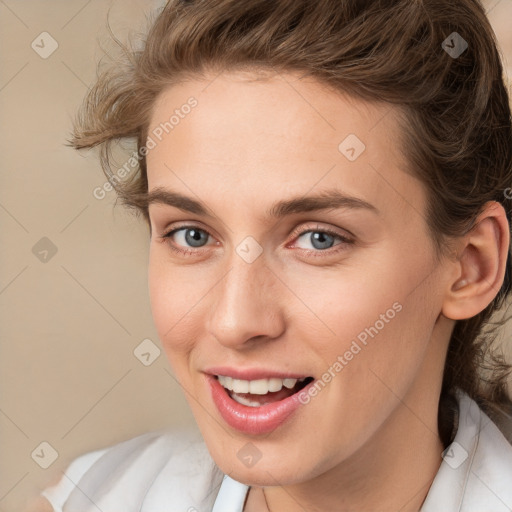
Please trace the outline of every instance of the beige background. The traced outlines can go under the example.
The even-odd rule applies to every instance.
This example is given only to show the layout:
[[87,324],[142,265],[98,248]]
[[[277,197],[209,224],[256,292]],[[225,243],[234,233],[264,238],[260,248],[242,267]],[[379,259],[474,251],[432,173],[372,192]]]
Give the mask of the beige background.
[[[110,6],[110,24],[121,39],[131,30],[145,29],[145,15],[160,3],[140,0],[107,1],[93,0],[0,0],[0,120],[3,136],[1,142],[0,228],[2,235],[0,258],[0,330],[1,334],[0,403],[0,512],[14,512],[23,509],[26,499],[37,493],[77,455],[158,428],[193,425],[191,413],[162,353],[150,366],[144,366],[132,352],[146,338],[159,345],[150,314],[146,277],[148,236],[145,225],[119,207],[113,210],[113,191],[100,201],[93,196],[93,190],[105,182],[94,153],[80,155],[63,145],[71,127],[71,119],[95,75],[95,65],[102,53],[97,41],[106,41],[106,14]],[[489,16],[509,57],[507,66],[512,77],[512,0],[488,1]],[[59,43],[56,51],[44,60],[30,46],[46,31]],[[49,248],[41,239],[46,236],[58,251],[43,263],[32,251],[39,241],[39,251]],[[38,448],[41,442],[49,442],[59,456],[47,470],[35,463],[46,461],[50,450]]]

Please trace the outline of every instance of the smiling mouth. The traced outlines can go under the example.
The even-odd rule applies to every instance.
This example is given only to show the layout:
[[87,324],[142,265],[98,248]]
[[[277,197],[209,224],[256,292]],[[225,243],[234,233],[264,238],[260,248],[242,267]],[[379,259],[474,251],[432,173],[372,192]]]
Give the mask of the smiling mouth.
[[273,378],[253,380],[243,380],[221,375],[216,375],[215,377],[233,400],[240,404],[250,407],[259,407],[277,402],[285,399],[297,393],[315,379],[312,377],[306,377],[298,379],[292,378]]

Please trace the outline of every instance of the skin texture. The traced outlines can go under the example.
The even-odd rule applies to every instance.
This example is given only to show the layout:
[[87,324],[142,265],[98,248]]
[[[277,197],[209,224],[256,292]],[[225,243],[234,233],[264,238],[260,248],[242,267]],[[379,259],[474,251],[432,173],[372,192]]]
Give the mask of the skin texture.
[[[203,202],[212,218],[156,202],[149,206],[151,225],[149,288],[154,321],[169,361],[185,393],[212,457],[224,473],[252,486],[244,511],[265,510],[262,487],[270,510],[355,511],[418,511],[441,462],[442,445],[437,432],[437,409],[447,344],[456,319],[476,315],[494,298],[502,282],[509,235],[504,209],[497,203],[489,203],[472,232],[459,240],[452,256],[436,260],[425,220],[426,196],[422,184],[404,170],[407,165],[397,148],[400,134],[394,110],[388,105],[372,104],[333,92],[314,80],[289,73],[258,81],[246,73],[224,73],[201,80],[184,82],[163,91],[154,107],[150,130],[166,120],[193,95],[199,103],[147,154],[149,191],[161,186]],[[312,400],[272,433],[255,437],[235,431],[224,422],[214,404],[202,372],[209,367],[263,368],[321,377],[360,333],[377,322],[397,302],[402,307]],[[320,193],[333,188],[369,202],[380,212],[349,208],[297,213],[278,219],[267,218],[265,213],[275,201]],[[355,134],[367,147],[355,161],[349,161],[337,147],[350,134]],[[247,236],[253,237],[264,251],[253,263],[246,263],[235,250]],[[334,236],[330,248],[320,249],[311,241],[311,232],[330,229],[354,242],[346,243]],[[165,239],[170,230],[189,225],[206,232],[202,248],[187,244],[184,229]],[[261,453],[261,459],[249,469],[236,455],[250,441]],[[191,255],[176,254],[171,247],[193,250]]]

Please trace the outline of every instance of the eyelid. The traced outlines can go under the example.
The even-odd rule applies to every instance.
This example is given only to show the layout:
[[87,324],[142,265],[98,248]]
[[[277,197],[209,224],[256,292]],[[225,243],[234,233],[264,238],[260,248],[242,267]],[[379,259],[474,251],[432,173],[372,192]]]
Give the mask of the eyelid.
[[[342,249],[334,249],[339,245],[353,244],[355,237],[347,230],[348,236],[339,232],[334,228],[321,226],[317,223],[313,226],[308,226],[303,223],[293,229],[289,236],[293,237],[292,243],[297,238],[311,232],[320,232],[325,233],[331,236],[337,237],[341,240],[341,244],[337,244],[330,248],[323,250],[297,248],[297,250],[309,253],[313,253],[316,256],[327,255],[331,255]],[[196,220],[194,223],[183,221],[182,225],[173,225],[164,230],[164,234],[159,237],[164,242],[170,240],[172,235],[176,232],[186,229],[196,229],[205,233],[210,237],[215,238],[209,229],[203,228]],[[169,241],[169,246],[176,251],[188,255],[192,255],[209,246],[204,246],[196,248],[176,246]],[[286,247],[290,246],[287,243]]]
[[317,223],[316,225],[311,227],[304,227],[304,224],[302,224],[291,232],[290,236],[296,237],[301,236],[307,233],[312,232],[323,232],[333,236],[336,236],[343,240],[347,242],[354,242],[355,236],[346,229],[346,234],[341,233],[335,228],[323,226]]
[[166,225],[161,231],[165,236],[174,231],[180,230],[185,228],[196,229],[203,231],[214,237],[217,236],[211,228],[204,227],[200,221],[194,220],[189,221],[180,221],[172,222]]
[[188,252],[195,252],[210,246],[204,246],[196,248],[191,247],[175,246],[170,242],[172,235],[179,231],[189,229],[195,229],[203,232],[209,237],[215,239],[216,237],[211,233],[209,229],[202,227],[194,221],[194,223],[188,222],[185,221],[182,225],[177,226],[173,225],[165,229],[159,239],[164,242],[169,241],[169,245],[174,249],[179,251]]

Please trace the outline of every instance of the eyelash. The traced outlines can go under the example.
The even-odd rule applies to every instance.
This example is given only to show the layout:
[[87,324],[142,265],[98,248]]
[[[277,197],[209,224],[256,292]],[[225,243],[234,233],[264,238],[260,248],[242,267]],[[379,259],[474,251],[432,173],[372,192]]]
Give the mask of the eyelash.
[[[327,228],[315,229],[310,228],[301,230],[297,228],[291,234],[295,239],[307,233],[317,232],[327,234],[341,240],[341,243],[327,249],[319,250],[298,249],[301,251],[305,251],[309,253],[314,257],[322,257],[326,255],[330,255],[335,254],[346,249],[345,245],[354,245],[354,240],[339,234],[335,231]],[[186,249],[180,248],[170,243],[171,236],[180,230],[193,229],[203,232],[209,236],[213,236],[208,231],[195,225],[183,225],[168,232],[160,237],[163,242],[167,242],[168,247],[174,252],[183,256],[192,256],[197,255],[197,251],[201,249]],[[342,247],[337,249],[334,248],[340,246]]]

